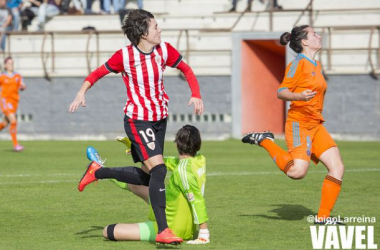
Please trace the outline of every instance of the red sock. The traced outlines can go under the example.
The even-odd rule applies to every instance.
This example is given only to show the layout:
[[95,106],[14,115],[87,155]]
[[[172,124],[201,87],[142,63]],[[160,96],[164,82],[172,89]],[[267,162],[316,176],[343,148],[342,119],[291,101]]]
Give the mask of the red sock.
[[287,172],[294,164],[292,157],[288,152],[284,150],[273,142],[272,140],[268,139],[264,139],[259,145],[266,149],[280,170],[282,171],[286,174]]
[[342,181],[335,178],[329,175],[327,175],[324,180],[322,187],[322,193],[320,206],[318,214],[318,220],[323,219],[325,219],[330,216],[330,213],[334,206],[339,195],[341,188]]
[[10,126],[10,134],[13,142],[14,148],[17,144],[18,146],[17,138],[16,133],[17,135],[17,123],[15,122],[16,123],[11,123]]

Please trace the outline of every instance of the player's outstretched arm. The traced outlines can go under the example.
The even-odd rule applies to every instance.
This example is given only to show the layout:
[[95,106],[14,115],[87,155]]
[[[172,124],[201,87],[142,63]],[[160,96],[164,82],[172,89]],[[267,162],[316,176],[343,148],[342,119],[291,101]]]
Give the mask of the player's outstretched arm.
[[82,85],[80,89],[72,103],[71,103],[69,108],[69,112],[75,112],[79,107],[81,104],[84,108],[86,106],[85,101],[85,94],[88,89],[91,88],[91,84],[89,81],[85,81]]
[[26,86],[24,82],[22,80],[19,88],[22,92],[23,91],[26,89]]
[[110,73],[110,71],[104,66],[106,65],[103,65],[98,68],[92,72],[90,74],[85,80],[80,89],[76,97],[72,103],[71,104],[69,110],[69,112],[75,112],[79,107],[81,104],[84,108],[86,106],[85,101],[85,97],[84,97],[87,90],[91,88],[96,82],[97,81],[106,75]]
[[177,67],[184,75],[189,85],[190,89],[192,93],[190,100],[188,104],[189,106],[193,104],[194,104],[194,113],[199,115],[203,114],[204,110],[204,106],[201,97],[199,85],[195,75],[192,70],[185,62],[181,61]]
[[186,197],[191,206],[194,220],[193,224],[199,224],[199,231],[198,238],[187,242],[189,244],[205,244],[210,242],[210,233],[207,225],[208,217],[206,209],[205,201],[200,187],[197,180],[196,176],[193,172],[186,168],[181,171],[176,172],[174,177],[177,181],[176,180],[177,185],[180,189],[182,194]]
[[180,189],[182,194],[186,197],[191,206],[194,220],[194,224],[198,224],[200,225],[205,223],[208,221],[208,217],[206,209],[205,199],[204,198],[200,187],[199,186],[196,176],[193,172],[188,169],[181,169],[185,171],[179,171],[175,173],[175,177],[178,181],[177,185]]

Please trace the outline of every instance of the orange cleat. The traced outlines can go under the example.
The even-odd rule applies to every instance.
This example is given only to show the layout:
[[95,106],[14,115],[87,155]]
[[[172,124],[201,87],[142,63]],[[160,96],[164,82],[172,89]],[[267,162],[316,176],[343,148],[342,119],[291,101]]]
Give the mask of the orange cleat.
[[97,180],[95,176],[95,172],[102,167],[97,163],[98,162],[92,161],[88,166],[86,171],[82,177],[78,185],[78,189],[81,193],[87,185]]
[[157,234],[156,239],[156,243],[167,244],[177,245],[184,241],[183,240],[183,239],[174,235],[171,229],[167,228],[159,234]]

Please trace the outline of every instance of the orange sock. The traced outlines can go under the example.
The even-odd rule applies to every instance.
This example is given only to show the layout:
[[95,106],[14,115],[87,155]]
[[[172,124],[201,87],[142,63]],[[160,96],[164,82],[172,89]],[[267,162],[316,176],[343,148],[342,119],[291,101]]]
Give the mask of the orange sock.
[[16,123],[11,123],[10,126],[10,134],[13,142],[14,148],[17,144],[18,145],[16,134],[17,134],[17,123],[15,122]]
[[291,155],[273,142],[273,141],[269,139],[264,139],[259,145],[266,149],[280,170],[284,172],[286,174],[289,169],[294,165],[293,159]]
[[318,220],[323,219],[325,219],[330,216],[330,213],[334,206],[339,195],[341,188],[342,181],[333,177],[329,175],[327,175],[324,180],[322,187],[322,193],[320,206],[318,214]]
[[4,129],[5,128],[5,124],[4,123],[0,123],[0,131]]

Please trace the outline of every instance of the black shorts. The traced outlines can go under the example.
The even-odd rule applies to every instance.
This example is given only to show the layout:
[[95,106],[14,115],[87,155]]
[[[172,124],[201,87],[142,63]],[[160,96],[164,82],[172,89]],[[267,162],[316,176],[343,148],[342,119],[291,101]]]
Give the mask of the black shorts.
[[163,155],[164,145],[167,123],[167,119],[156,121],[150,121],[134,120],[125,115],[124,120],[124,125],[125,131],[132,143],[131,148],[131,152],[134,162],[142,162],[154,156],[159,155]]

